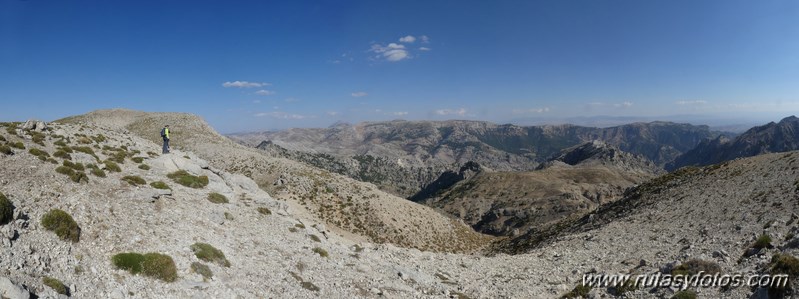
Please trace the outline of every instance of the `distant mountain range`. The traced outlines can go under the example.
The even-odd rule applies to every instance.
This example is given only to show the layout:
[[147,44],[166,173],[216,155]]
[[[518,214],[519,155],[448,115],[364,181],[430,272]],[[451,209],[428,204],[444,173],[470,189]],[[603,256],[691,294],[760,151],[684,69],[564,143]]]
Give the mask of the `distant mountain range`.
[[667,164],[665,169],[672,170],[685,166],[699,166],[715,164],[743,157],[749,157],[767,153],[784,152],[799,149],[799,118],[792,116],[783,119],[778,123],[771,122],[765,125],[753,127],[742,134],[734,138],[723,136],[704,140],[693,149],[676,158],[673,162]]
[[624,151],[644,156],[660,167],[693,148],[703,140],[733,134],[711,131],[709,127],[665,122],[637,123],[605,128],[596,128],[571,125],[521,126],[507,124],[501,125],[479,121],[397,121],[383,122],[363,122],[355,125],[340,123],[327,128],[303,129],[292,129],[275,132],[261,132],[226,135],[240,143],[253,147],[260,145],[262,149],[271,148],[278,156],[300,160],[318,167],[376,184],[383,189],[401,196],[410,197],[432,182],[445,170],[456,171],[466,163],[475,162],[483,168],[495,171],[530,171],[535,169],[543,162],[564,149],[594,140],[603,141]]

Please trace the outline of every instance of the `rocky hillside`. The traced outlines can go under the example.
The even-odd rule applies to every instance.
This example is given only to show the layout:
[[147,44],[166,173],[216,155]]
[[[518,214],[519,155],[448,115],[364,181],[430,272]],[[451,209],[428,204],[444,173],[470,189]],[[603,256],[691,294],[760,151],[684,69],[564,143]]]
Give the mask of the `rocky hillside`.
[[749,129],[744,133],[732,139],[721,136],[703,141],[693,149],[676,158],[674,162],[668,164],[666,169],[673,170],[687,165],[701,166],[719,163],[737,158],[754,156],[766,153],[785,152],[799,149],[799,118],[792,116],[783,119],[778,123],[771,122],[767,124]]
[[461,219],[479,232],[497,235],[517,235],[533,228],[542,229],[567,218],[579,217],[595,209],[600,205],[611,202],[621,197],[625,189],[652,178],[662,171],[653,163],[642,157],[623,152],[603,142],[595,141],[567,149],[541,165],[539,170],[528,172],[496,172],[483,170],[477,164],[468,164],[456,174],[451,172],[444,173],[439,179],[411,199],[436,208]]
[[334,173],[282,158],[269,157],[261,150],[242,146],[218,134],[200,118],[194,115],[178,113],[149,113],[127,110],[102,110],[64,119],[57,122],[91,125],[117,131],[147,139],[157,144],[161,142],[158,132],[163,125],[169,124],[172,137],[171,146],[191,151],[214,167],[249,177],[276,198],[285,202],[307,217],[326,224],[330,230],[378,243],[391,243],[401,246],[428,250],[466,252],[480,248],[490,241],[490,237],[476,233],[461,222],[444,216],[429,208],[383,192],[374,186]]
[[[205,146],[183,144],[170,155],[156,154],[161,145],[150,141],[166,119],[173,127],[196,130],[173,114],[141,114],[124,121],[130,111],[104,111],[49,125],[49,129],[13,123],[0,124],[0,287],[0,296],[14,298],[65,298],[58,291],[79,298],[249,298],[270,297],[321,298],[552,298],[585,292],[590,297],[671,298],[677,290],[665,287],[577,288],[584,273],[668,273],[713,268],[729,274],[787,273],[798,275],[799,233],[797,210],[799,203],[799,152],[763,155],[702,168],[687,168],[640,185],[618,201],[603,205],[592,215],[554,225],[546,232],[531,232],[497,244],[493,256],[425,251],[363,241],[359,236],[330,227],[296,201],[268,194],[247,177],[224,170],[225,161],[208,161],[187,147],[192,146],[215,159],[232,159],[222,152],[239,152],[255,171],[273,166],[283,172],[307,169],[306,178],[325,176],[324,172],[274,158],[256,159],[260,151],[210,142]],[[768,290],[744,287],[724,288],[688,288],[700,298],[768,298]],[[429,209],[410,210],[391,205],[384,215],[403,221]],[[453,234],[448,226],[430,222],[432,233]],[[130,125],[151,120],[156,130]],[[413,240],[438,242],[434,239],[417,239],[413,231],[401,231]],[[281,191],[290,195],[300,188],[292,184]],[[202,136],[185,136],[186,140],[206,138],[212,132],[203,132]],[[346,181],[347,177],[331,175],[332,179]],[[382,197],[378,190],[364,192]],[[799,288],[794,277],[791,288]]]

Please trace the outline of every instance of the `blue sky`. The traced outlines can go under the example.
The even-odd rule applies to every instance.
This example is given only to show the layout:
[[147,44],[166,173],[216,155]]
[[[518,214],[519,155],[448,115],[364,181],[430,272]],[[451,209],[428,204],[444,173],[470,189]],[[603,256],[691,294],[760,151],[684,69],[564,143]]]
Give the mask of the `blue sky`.
[[776,120],[799,111],[799,2],[793,1],[398,1],[96,1],[0,0],[0,120],[53,119],[105,108],[189,112],[201,115],[222,133],[293,127],[325,127],[337,121],[470,119],[521,123],[598,116],[709,120]]

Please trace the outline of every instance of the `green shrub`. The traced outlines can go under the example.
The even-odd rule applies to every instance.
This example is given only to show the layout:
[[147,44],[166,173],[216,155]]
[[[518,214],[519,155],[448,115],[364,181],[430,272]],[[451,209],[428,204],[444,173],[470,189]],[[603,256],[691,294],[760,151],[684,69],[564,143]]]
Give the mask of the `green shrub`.
[[788,274],[792,279],[799,275],[799,259],[796,258],[788,254],[777,254],[772,257],[770,266],[771,266],[771,275],[782,274]]
[[209,180],[207,176],[194,176],[183,170],[181,170],[168,174],[167,177],[180,184],[187,187],[194,188],[202,188],[208,185]]
[[95,153],[94,153],[93,149],[87,146],[74,146],[71,148],[75,151],[85,153],[93,156],[96,157]]
[[142,178],[138,176],[124,176],[121,180],[126,182],[134,186],[145,185],[146,183],[146,181]]
[[143,157],[135,157],[131,159],[133,162],[138,163],[142,163],[144,159]]
[[74,175],[74,170],[72,168],[65,166],[60,166],[55,169],[55,172],[69,176],[71,176],[73,173]]
[[112,155],[108,159],[117,163],[124,164],[125,159],[127,155],[127,153],[123,151],[121,152],[117,152]]
[[204,280],[208,281],[207,280],[213,277],[213,274],[211,270],[208,266],[203,264],[199,262],[192,262],[191,267],[192,271],[199,274],[203,276]]
[[0,137],[0,142],[6,142],[7,141],[1,134]]
[[157,189],[170,189],[170,187],[165,183],[161,181],[157,181],[150,183],[150,186]]
[[52,164],[56,165],[58,164],[57,160],[56,160],[52,158],[47,158],[46,161]]
[[144,164],[140,164],[138,167],[139,169],[146,170],[150,170],[150,167],[148,165]]
[[12,155],[13,153],[13,152],[9,146],[5,145],[0,145],[0,153],[1,153],[5,155]]
[[309,238],[312,240],[316,242],[321,242],[321,240],[318,236],[311,234],[310,233]]
[[296,223],[298,224],[295,224],[295,227],[300,229],[304,229],[306,228],[304,224],[300,223]]
[[23,143],[18,141],[18,142],[13,143],[9,143],[8,145],[14,148],[21,149],[25,149],[25,147]]
[[69,154],[74,153],[74,151],[71,147],[65,146],[61,146],[63,147],[59,147],[58,150],[62,151]]
[[46,136],[44,134],[36,132],[34,132],[30,135],[32,136],[32,141],[42,146],[45,146],[44,141]]
[[66,147],[67,145],[67,143],[62,139],[63,140],[59,140],[55,142],[54,141],[54,145],[62,147]]
[[84,172],[80,171],[75,171],[71,176],[70,174],[70,178],[73,182],[80,183],[88,183],[89,180],[88,177]]
[[116,172],[121,172],[121,169],[119,165],[112,161],[107,160],[103,163],[105,164],[105,169],[109,171]]
[[758,237],[758,238],[752,246],[752,248],[756,248],[760,249],[767,248],[771,247],[772,238],[767,234],[763,234]]
[[46,229],[52,231],[63,240],[75,243],[79,241],[81,229],[69,214],[62,210],[58,209],[52,209],[42,217],[41,222],[42,226]]
[[673,299],[696,299],[697,295],[694,291],[690,290],[682,290],[677,292],[670,298]]
[[256,209],[258,212],[264,215],[271,215],[271,211],[268,208],[264,207],[260,207]]
[[7,132],[8,133],[12,135],[17,136],[16,130],[16,126],[9,126],[5,128]]
[[14,207],[12,202],[2,193],[0,193],[0,225],[4,225],[10,222],[13,218],[13,213]]
[[572,290],[568,293],[564,294],[561,298],[582,298],[587,297],[588,293],[591,291],[592,287],[581,284],[579,284]]
[[207,199],[211,202],[216,204],[227,203],[229,202],[226,196],[223,195],[215,192],[213,192],[209,194]]
[[672,271],[672,275],[696,275],[701,272],[712,275],[721,272],[721,267],[717,263],[710,261],[706,261],[698,259],[692,259],[676,267]]
[[43,284],[51,288],[58,293],[64,295],[68,295],[68,290],[64,283],[57,279],[50,277],[43,277],[42,280]]
[[234,220],[234,219],[233,215],[228,212],[224,212],[224,216],[226,220]]
[[321,257],[325,257],[325,258],[329,256],[328,252],[325,250],[319,247],[315,247],[311,250],[316,253],[320,255]]
[[144,255],[144,260],[142,263],[142,273],[148,276],[160,279],[167,282],[174,282],[177,278],[177,270],[174,261],[170,256],[158,253],[148,253]]
[[201,243],[199,242],[194,244],[190,247],[198,259],[209,262],[213,262],[225,267],[230,267],[230,262],[226,258],[223,252],[215,248],[211,245],[206,243]]
[[52,155],[55,157],[61,158],[66,160],[70,160],[72,159],[70,154],[62,150],[58,150]]
[[105,178],[106,177],[106,173],[101,169],[97,168],[92,168],[90,172],[94,175],[101,178]]
[[70,161],[64,160],[62,164],[63,164],[63,166],[69,167],[77,171],[83,171],[85,170],[84,166],[80,163],[73,163]]
[[[50,157],[50,154],[45,151],[35,148],[31,148],[29,151],[29,153],[33,155],[38,157],[43,160],[46,160],[46,157]],[[44,158],[44,159],[41,158],[45,157]]]
[[127,253],[123,253],[117,254],[112,257],[112,262],[116,268],[128,271],[133,274],[139,274],[142,270],[142,263],[144,260],[144,255],[138,253],[131,252]]

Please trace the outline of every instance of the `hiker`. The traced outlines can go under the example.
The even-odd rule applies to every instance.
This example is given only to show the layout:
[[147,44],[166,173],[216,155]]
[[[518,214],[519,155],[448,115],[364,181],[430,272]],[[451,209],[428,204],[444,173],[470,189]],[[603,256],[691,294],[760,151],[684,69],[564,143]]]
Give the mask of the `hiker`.
[[163,139],[163,149],[162,153],[164,154],[169,153],[170,148],[169,147],[169,139],[170,141],[169,134],[169,125],[165,125],[165,126],[161,131],[161,136]]

